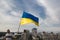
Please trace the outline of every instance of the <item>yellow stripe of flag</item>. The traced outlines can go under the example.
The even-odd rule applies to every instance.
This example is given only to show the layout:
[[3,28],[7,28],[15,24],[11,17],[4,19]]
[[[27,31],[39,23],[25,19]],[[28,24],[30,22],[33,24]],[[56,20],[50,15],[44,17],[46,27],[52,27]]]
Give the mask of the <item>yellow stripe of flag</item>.
[[29,18],[21,18],[20,24],[22,25],[26,24],[33,23],[38,26],[38,23]]

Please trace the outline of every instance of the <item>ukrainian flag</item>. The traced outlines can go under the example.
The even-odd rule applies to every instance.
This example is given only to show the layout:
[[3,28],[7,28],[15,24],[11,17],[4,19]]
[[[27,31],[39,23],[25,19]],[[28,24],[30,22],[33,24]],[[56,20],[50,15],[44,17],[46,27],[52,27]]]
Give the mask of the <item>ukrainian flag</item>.
[[28,12],[23,12],[23,15],[20,22],[20,25],[26,24],[33,23],[38,26],[39,24],[39,19],[31,14],[27,13]]

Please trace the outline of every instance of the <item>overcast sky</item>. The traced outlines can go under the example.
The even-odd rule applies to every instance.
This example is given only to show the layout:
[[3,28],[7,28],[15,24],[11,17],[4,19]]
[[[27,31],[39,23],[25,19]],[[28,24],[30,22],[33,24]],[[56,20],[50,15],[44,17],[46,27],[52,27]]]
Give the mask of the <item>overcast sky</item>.
[[60,0],[0,0],[0,31],[7,31],[5,30],[10,29],[12,31],[17,32],[19,26],[19,22],[22,15],[24,11],[34,15],[39,18],[39,21],[40,25],[38,28],[36,25],[32,24],[21,25],[20,30],[21,31],[23,31],[25,29],[29,29],[30,30],[35,27],[39,30],[37,31],[46,31],[51,32],[49,31],[58,32],[60,31]]

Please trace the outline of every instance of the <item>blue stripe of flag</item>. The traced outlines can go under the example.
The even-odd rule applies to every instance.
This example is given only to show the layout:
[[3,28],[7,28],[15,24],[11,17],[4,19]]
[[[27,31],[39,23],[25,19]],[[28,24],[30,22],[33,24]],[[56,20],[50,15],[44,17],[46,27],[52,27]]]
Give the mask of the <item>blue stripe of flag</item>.
[[29,18],[38,23],[39,19],[31,14],[27,13],[28,12],[23,12],[23,14],[22,18]]

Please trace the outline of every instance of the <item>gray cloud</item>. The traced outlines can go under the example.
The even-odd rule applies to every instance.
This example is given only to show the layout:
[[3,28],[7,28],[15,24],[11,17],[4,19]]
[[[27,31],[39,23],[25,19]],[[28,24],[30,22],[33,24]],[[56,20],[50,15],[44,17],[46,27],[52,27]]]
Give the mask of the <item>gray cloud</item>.
[[[2,29],[7,28],[5,30],[9,28],[13,31],[15,30],[15,28],[17,28],[19,22],[19,20],[22,15],[24,9],[24,11],[31,13],[32,14],[39,17],[40,18],[40,23],[41,25],[40,25],[41,27],[38,28],[40,30],[40,28],[41,28],[42,31],[46,30],[45,31],[52,31],[53,29],[54,31],[59,31],[59,27],[60,27],[60,0],[38,0],[36,1],[36,0],[0,0],[0,22],[2,25],[0,25],[0,26],[3,26],[1,27],[1,31],[2,31]],[[31,28],[33,28],[35,26],[31,24],[30,25],[28,25],[29,27],[26,27],[28,29],[30,27],[30,25],[32,25],[33,27],[30,28],[31,31]],[[14,24],[15,26],[12,26],[11,24]],[[23,30],[25,27],[21,27]],[[50,29],[47,29],[47,28],[50,28]],[[55,30],[55,29],[58,29],[58,30]],[[17,25],[15,25],[17,23]],[[12,28],[14,28],[13,30]],[[3,24],[6,23],[6,24]],[[6,26],[4,27],[4,26]],[[20,12],[19,12],[20,11]],[[9,24],[9,25],[8,24]],[[9,27],[8,26],[9,26]],[[11,26],[11,27],[10,27]],[[4,31],[4,30],[3,30]]]
[[40,1],[44,7],[45,5],[46,10],[46,14],[47,16],[46,20],[44,20],[46,24],[47,24],[52,27],[53,26],[54,28],[54,24],[57,28],[60,27],[59,23],[60,25],[60,20],[59,22],[60,18],[60,6],[59,8],[60,4],[60,0],[38,0],[38,4],[40,4]]

